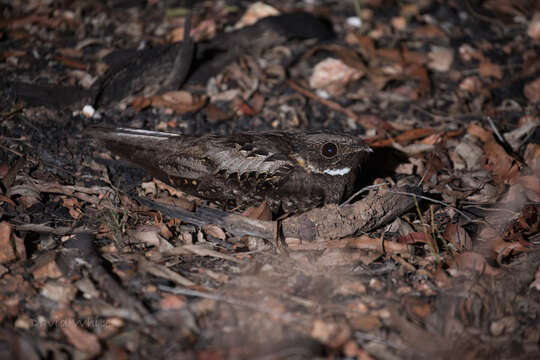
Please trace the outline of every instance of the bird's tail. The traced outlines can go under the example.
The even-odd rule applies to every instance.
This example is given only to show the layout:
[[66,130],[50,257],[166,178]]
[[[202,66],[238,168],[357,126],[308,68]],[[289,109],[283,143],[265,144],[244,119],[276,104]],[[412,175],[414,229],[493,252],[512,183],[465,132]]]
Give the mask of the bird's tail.
[[85,130],[84,134],[88,135],[100,141],[113,153],[125,159],[150,170],[159,178],[166,177],[162,170],[157,166],[158,160],[166,154],[166,150],[170,150],[168,143],[170,139],[182,137],[178,134],[136,129],[95,126]]

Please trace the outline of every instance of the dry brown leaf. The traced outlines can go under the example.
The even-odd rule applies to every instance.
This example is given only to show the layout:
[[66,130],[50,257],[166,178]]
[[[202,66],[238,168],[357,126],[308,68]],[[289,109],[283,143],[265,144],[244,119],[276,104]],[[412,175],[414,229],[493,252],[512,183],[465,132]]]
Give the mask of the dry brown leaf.
[[158,248],[160,252],[166,251],[171,249],[175,247],[164,238],[160,235],[161,231],[160,226],[150,225],[145,225],[141,226],[138,226],[135,231],[129,231],[130,236],[134,238],[138,242],[145,244],[149,246],[154,246]]
[[57,281],[52,281],[54,280],[47,281],[41,289],[40,294],[45,297],[53,301],[63,304],[69,304],[75,297],[77,292],[77,288],[71,284],[71,282],[64,279],[60,279]]
[[405,144],[410,141],[425,137],[430,135],[434,132],[432,128],[420,128],[416,129],[413,129],[405,132],[395,137],[388,139],[382,140],[378,140],[373,142],[367,141],[371,147],[384,147],[389,146],[395,143]]
[[349,327],[344,324],[335,323],[327,320],[318,319],[314,321],[313,326],[311,332],[311,336],[315,339],[331,347],[336,348],[342,345],[350,338],[351,334]]
[[195,97],[190,93],[186,91],[182,91],[178,90],[180,91],[175,91],[166,93],[161,95],[156,95],[151,97],[151,104],[153,107],[170,109],[176,113],[181,114],[198,111],[200,109],[205,105],[208,98],[206,95]]
[[162,94],[160,97],[163,101],[170,103],[186,105],[192,105],[194,102],[194,98],[190,92],[181,90],[177,90],[179,91],[173,91]]
[[489,141],[493,138],[491,133],[478,125],[474,124],[471,124],[467,129],[467,133],[476,137],[480,139],[484,143]]
[[151,106],[152,104],[152,100],[149,98],[141,97],[137,97],[132,101],[131,106],[138,112],[139,112]]
[[372,360],[376,359],[371,356],[370,356],[368,352],[360,348],[356,340],[349,340],[343,347],[343,351],[344,355],[348,358],[360,360]]
[[519,242],[509,242],[502,239],[495,239],[489,243],[490,248],[496,255],[496,259],[498,264],[502,265],[505,259],[510,256],[514,256],[520,253],[529,251],[529,249],[523,244]]
[[431,244],[433,243],[433,239],[431,235],[423,232],[414,232],[408,234],[404,236],[399,237],[398,242],[402,244],[406,244],[421,243]]
[[454,56],[453,49],[444,47],[434,46],[428,55],[430,62],[428,63],[428,67],[433,70],[441,72],[447,72],[451,67],[453,62]]
[[18,259],[23,259],[23,260],[27,258],[26,246],[25,245],[23,237],[19,237],[14,233],[13,232],[11,236],[15,247],[15,251]]
[[161,298],[160,303],[160,309],[165,310],[178,310],[184,308],[187,304],[187,299],[185,296],[172,294],[166,294]]
[[403,47],[402,54],[403,60],[407,63],[413,64],[422,65],[426,64],[429,60],[429,58],[426,54],[409,50],[407,47]]
[[429,93],[431,89],[431,85],[430,80],[427,69],[423,66],[415,64],[409,64],[404,70],[404,74],[418,81],[418,84],[415,90],[415,94],[413,95],[408,96],[412,98],[415,97],[419,97]]
[[316,65],[313,71],[313,73],[309,81],[310,86],[313,88],[319,89],[327,91],[330,96],[337,96],[341,94],[345,91],[347,85],[352,81],[360,79],[364,74],[364,72],[350,67],[340,60],[331,58],[327,58]]
[[374,331],[378,329],[383,325],[381,321],[378,316],[370,314],[364,315],[358,315],[352,316],[348,319],[348,323],[351,325],[352,329],[359,331],[368,332]]
[[371,37],[367,36],[356,35],[356,39],[358,43],[358,46],[359,50],[366,59],[370,60],[376,57],[377,51],[375,48],[375,45],[373,40]]
[[540,266],[539,266],[535,274],[535,278],[533,282],[529,285],[529,287],[538,291],[540,291]]
[[73,198],[66,198],[64,197],[61,205],[68,209],[68,211],[70,215],[73,219],[78,219],[82,216],[81,205],[79,201],[77,199]]
[[264,109],[265,100],[264,96],[258,92],[257,92],[253,94],[253,95],[250,102],[253,109],[256,114],[262,111],[263,107]]
[[242,214],[242,215],[253,219],[267,221],[271,221],[272,219],[272,213],[265,199],[259,206],[251,206],[246,209]]
[[463,80],[459,85],[459,89],[465,91],[467,91],[471,93],[478,93],[482,87],[482,83],[478,77],[474,76],[471,76],[464,79]]
[[494,175],[494,179],[504,183],[513,183],[519,174],[519,168],[513,158],[507,154],[503,147],[493,140],[484,144],[485,157],[486,161],[484,165],[484,168],[491,171]]
[[[351,280],[347,279],[346,281],[340,282],[339,286],[334,289],[333,296],[338,295],[345,296],[362,294],[366,293],[366,287],[362,281],[358,280]],[[368,309],[366,306],[366,313]]]
[[387,59],[397,63],[401,63],[402,61],[402,54],[398,49],[392,48],[381,48],[376,50],[377,57],[378,56],[383,57]]
[[101,351],[101,346],[98,339],[96,335],[85,330],[79,327],[73,318],[65,318],[60,320],[58,320],[62,324],[58,326],[67,338],[69,343],[79,350],[87,354],[91,357],[97,356]]
[[540,144],[529,143],[525,151],[524,157],[525,161],[529,168],[533,170],[534,174],[539,177],[540,177]]
[[536,12],[532,18],[528,28],[527,35],[538,42],[540,39],[540,12]]
[[11,241],[12,225],[6,221],[0,222],[0,264],[6,263],[16,259],[16,255]]
[[406,18],[399,16],[391,19],[391,23],[394,29],[399,30],[405,30],[407,25],[407,21]]
[[474,59],[483,59],[484,57],[482,53],[468,44],[464,44],[459,47],[458,53],[459,52],[460,59],[464,62],[468,62]]
[[50,278],[52,279],[62,277],[63,275],[61,271],[57,265],[55,260],[56,254],[52,252],[43,254],[36,259],[34,264],[30,270],[36,280]]
[[213,103],[209,103],[206,107],[207,118],[210,123],[215,123],[226,120],[231,118],[232,115],[226,112]]
[[246,115],[251,116],[256,114],[256,113],[252,107],[245,102],[239,97],[236,97],[233,101],[233,109],[238,113],[242,115]]
[[417,28],[414,32],[414,37],[418,39],[438,39],[445,38],[447,37],[445,32],[438,26],[434,24],[427,24],[429,25],[422,26]]
[[519,175],[519,165],[511,156],[507,154],[503,147],[497,143],[492,134],[479,126],[473,124],[468,127],[467,132],[481,139],[484,144],[483,148],[484,150],[484,169],[490,170],[493,174],[496,181],[506,183],[514,183]]
[[447,225],[443,236],[445,240],[452,244],[455,249],[459,251],[464,250],[472,250],[472,240],[468,233],[461,226],[456,224],[451,223]]
[[540,202],[540,180],[537,176],[533,175],[526,176],[519,176],[516,181],[521,184],[527,191],[527,197],[531,200],[535,202]]
[[261,19],[266,17],[271,16],[279,15],[279,11],[275,8],[262,2],[255,2],[249,6],[245,13],[235,25],[234,28],[237,29],[254,24],[256,22]]
[[479,74],[483,76],[484,77],[492,77],[496,79],[502,79],[503,76],[502,71],[499,65],[493,63],[486,59],[485,59],[479,63]]
[[222,228],[219,227],[215,225],[209,224],[210,225],[206,225],[202,226],[202,231],[207,235],[221,240],[225,240],[226,239],[226,235]]

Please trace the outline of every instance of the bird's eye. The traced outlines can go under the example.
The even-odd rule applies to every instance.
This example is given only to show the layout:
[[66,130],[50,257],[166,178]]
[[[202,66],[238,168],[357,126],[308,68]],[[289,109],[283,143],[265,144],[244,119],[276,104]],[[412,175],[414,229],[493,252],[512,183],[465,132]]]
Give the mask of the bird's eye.
[[338,148],[336,144],[329,142],[327,143],[326,143],[322,146],[321,151],[322,155],[327,158],[331,158],[337,155],[338,151]]

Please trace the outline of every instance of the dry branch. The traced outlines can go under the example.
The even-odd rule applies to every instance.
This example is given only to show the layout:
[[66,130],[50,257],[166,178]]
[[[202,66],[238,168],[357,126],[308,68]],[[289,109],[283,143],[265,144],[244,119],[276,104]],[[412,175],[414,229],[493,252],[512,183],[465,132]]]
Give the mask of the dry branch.
[[[351,235],[358,231],[367,232],[384,225],[413,208],[416,202],[414,195],[422,193],[419,188],[411,187],[398,188],[399,193],[387,191],[377,191],[371,193],[363,199],[353,204],[340,207],[334,204],[327,205],[283,220],[281,226],[282,235],[286,237],[297,238],[307,241],[318,241],[330,239],[335,239]],[[136,199],[142,204],[171,217],[178,218],[186,222],[201,226],[209,224],[214,224],[220,226],[235,236],[251,235],[267,239],[275,239],[276,222],[256,220],[235,214],[230,214],[219,210],[201,207],[194,213],[181,208],[167,205],[159,204],[141,197]]]

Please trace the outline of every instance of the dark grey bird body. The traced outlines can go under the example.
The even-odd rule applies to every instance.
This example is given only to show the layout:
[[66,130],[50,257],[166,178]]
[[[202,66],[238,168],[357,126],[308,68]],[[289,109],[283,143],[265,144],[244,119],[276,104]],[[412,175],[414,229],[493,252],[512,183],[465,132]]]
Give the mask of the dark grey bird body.
[[120,128],[92,128],[87,133],[100,140],[113,152],[149,170],[157,177],[187,193],[225,204],[230,208],[240,208],[261,203],[265,199],[274,213],[280,210],[287,212],[305,211],[328,203],[337,203],[351,194],[359,166],[372,150],[359,139],[350,135],[334,133],[287,131],[250,132],[226,136],[210,135],[196,136]]

